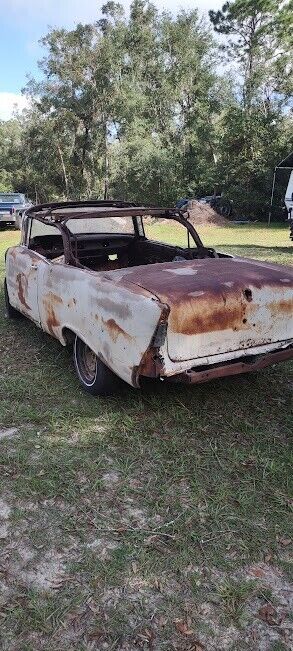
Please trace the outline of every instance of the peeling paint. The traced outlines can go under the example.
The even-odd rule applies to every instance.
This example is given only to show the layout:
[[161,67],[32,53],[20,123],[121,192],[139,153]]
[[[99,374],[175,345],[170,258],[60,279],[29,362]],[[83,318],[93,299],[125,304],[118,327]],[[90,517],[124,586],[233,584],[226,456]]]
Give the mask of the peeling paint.
[[22,273],[18,273],[16,277],[16,278],[18,285],[18,297],[21,304],[25,309],[30,311],[31,309],[26,300],[25,296],[25,292],[27,288],[27,278]]
[[131,341],[132,337],[112,318],[106,321],[102,319],[103,323],[109,331],[111,339],[115,342],[116,342],[119,335],[121,335],[129,341]]

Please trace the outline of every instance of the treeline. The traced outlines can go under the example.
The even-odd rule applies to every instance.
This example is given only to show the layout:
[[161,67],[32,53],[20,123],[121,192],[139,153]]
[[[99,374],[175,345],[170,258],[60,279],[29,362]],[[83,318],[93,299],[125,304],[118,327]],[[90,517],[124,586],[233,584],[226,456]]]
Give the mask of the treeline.
[[292,72],[292,53],[293,1],[261,0],[237,0],[225,4],[220,12],[210,12],[208,21],[201,18],[196,11],[180,11],[176,17],[168,13],[160,13],[148,0],[133,0],[127,18],[121,5],[110,0],[102,9],[102,18],[93,24],[79,25],[73,30],[53,29],[43,38],[44,58],[39,64],[42,74],[41,82],[31,79],[24,90],[31,100],[30,108],[10,121],[0,123],[0,189],[25,191],[34,202],[91,196],[118,198],[161,205],[172,204],[180,197],[222,192],[234,202],[238,213],[261,218],[267,215],[274,165],[293,149],[292,116],[293,77]]

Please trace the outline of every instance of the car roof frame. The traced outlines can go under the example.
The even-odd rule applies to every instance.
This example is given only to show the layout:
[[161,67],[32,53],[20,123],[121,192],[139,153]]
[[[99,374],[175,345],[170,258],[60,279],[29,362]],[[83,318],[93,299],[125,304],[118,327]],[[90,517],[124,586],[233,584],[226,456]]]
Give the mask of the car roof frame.
[[[64,245],[66,258],[73,261],[76,266],[77,261],[72,252],[71,243],[72,234],[67,227],[67,223],[70,219],[95,218],[108,218],[128,216],[133,218],[145,216],[174,220],[184,226],[193,239],[196,246],[204,252],[213,250],[205,248],[194,226],[189,221],[189,212],[184,212],[179,209],[173,208],[164,208],[140,206],[132,202],[100,200],[85,200],[83,201],[55,202],[40,204],[33,206],[26,211],[26,216],[33,218],[47,225],[55,225],[64,237]],[[81,208],[81,211],[73,214],[64,213],[63,211],[70,208],[75,209]],[[100,209],[96,213],[94,210],[86,211],[86,208],[96,208]]]

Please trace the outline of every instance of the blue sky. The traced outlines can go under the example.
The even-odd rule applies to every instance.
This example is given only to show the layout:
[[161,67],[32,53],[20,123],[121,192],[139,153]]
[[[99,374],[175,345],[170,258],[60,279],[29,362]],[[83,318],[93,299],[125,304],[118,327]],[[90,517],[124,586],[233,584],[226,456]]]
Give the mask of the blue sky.
[[[42,50],[37,42],[48,30],[48,26],[72,28],[78,22],[87,22],[99,18],[100,8],[105,3],[94,0],[0,0],[0,23],[1,27],[0,50],[0,119],[8,119],[16,102],[20,110],[25,104],[25,99],[21,97],[21,90],[24,86],[28,75],[38,76],[37,62],[42,56]],[[223,0],[178,0],[154,0],[159,9],[167,9],[175,13],[182,7],[188,9],[196,7],[202,12],[221,7]],[[129,0],[122,0],[121,4],[125,5],[126,11],[129,6]]]

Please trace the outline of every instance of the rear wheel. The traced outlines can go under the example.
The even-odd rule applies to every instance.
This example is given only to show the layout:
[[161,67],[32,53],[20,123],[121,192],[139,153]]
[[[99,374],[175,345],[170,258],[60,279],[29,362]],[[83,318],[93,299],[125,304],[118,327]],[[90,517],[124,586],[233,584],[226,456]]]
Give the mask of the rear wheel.
[[9,319],[18,319],[22,318],[22,313],[17,310],[10,304],[8,292],[7,287],[7,282],[5,278],[4,283],[4,290],[5,308],[6,314]]
[[74,343],[74,350],[73,355],[75,368],[80,382],[84,389],[91,394],[96,396],[99,395],[104,396],[113,394],[117,388],[119,381],[117,377],[80,338],[76,336]]

